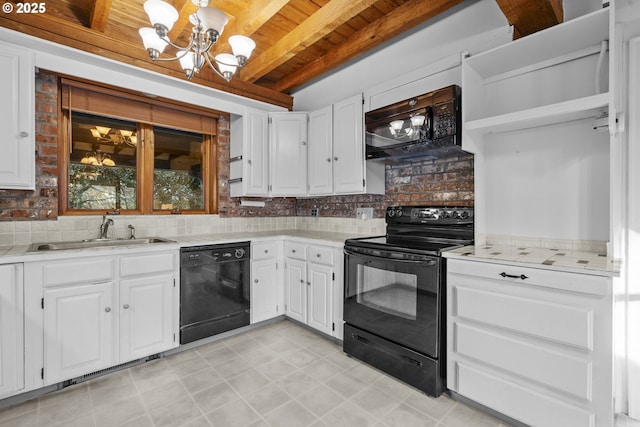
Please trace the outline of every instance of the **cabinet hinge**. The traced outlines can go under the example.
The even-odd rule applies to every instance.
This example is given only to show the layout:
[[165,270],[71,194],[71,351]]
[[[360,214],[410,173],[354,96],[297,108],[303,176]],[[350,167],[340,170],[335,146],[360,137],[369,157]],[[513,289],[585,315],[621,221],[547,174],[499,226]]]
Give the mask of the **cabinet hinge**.
[[173,342],[176,342],[176,335],[174,332],[173,337]]
[[44,368],[41,368],[41,379],[44,379]]
[[332,275],[332,280],[335,281],[335,272],[333,272]]
[[278,263],[277,264],[277,261],[275,266],[277,271],[278,267]]
[[[175,289],[176,285],[176,280],[177,279],[173,278],[173,286]],[[174,340],[175,342],[175,339]]]
[[279,312],[279,305],[276,305],[276,312]]
[[364,178],[362,182],[363,182],[363,188],[367,187],[366,186],[366,181]]
[[335,331],[335,323],[332,323],[332,331]]
[[272,123],[272,119],[270,116],[268,119],[268,124],[271,125]]
[[287,304],[284,305],[285,311],[287,311]]
[[44,309],[44,298],[41,298],[41,308]]

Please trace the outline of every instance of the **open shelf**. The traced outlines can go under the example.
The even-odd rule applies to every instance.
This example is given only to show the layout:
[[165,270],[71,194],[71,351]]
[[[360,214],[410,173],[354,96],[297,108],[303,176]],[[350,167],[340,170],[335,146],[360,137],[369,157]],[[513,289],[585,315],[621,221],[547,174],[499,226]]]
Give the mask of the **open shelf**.
[[467,58],[466,63],[470,66],[484,79],[526,68],[531,65],[541,63],[598,45],[604,40],[609,40],[609,11],[607,7],[591,13],[549,28],[516,40],[506,45],[500,46],[477,55]]
[[466,122],[462,125],[465,131],[474,134],[500,133],[582,119],[596,116],[607,110],[609,103],[609,92],[562,102],[524,110]]

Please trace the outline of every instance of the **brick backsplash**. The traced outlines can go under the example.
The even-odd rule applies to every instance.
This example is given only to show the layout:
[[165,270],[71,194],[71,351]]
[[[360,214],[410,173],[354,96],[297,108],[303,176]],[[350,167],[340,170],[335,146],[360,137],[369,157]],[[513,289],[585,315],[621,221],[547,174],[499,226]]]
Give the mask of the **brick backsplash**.
[[[277,197],[264,199],[265,208],[240,206],[240,198],[231,198],[229,187],[229,154],[230,132],[229,117],[222,115],[218,121],[218,205],[220,218],[246,218],[261,217],[270,218],[309,217],[312,208],[318,208],[320,217],[335,218],[354,218],[356,207],[374,207],[374,218],[383,218],[386,205],[407,205],[472,206],[474,198],[473,175],[473,155],[464,153],[454,157],[398,164],[387,164],[385,173],[386,195],[354,195],[319,197],[297,199]],[[0,221],[25,220],[54,220],[58,218],[58,168],[57,155],[58,91],[56,75],[40,70],[36,75],[36,191],[12,190],[0,190]],[[326,221],[307,222],[301,221],[302,228],[341,229],[347,223]],[[379,225],[358,225],[366,230],[378,229]],[[35,226],[35,231],[41,233],[48,228]],[[4,229],[15,231],[16,227],[5,224]],[[56,231],[52,224],[52,232]]]

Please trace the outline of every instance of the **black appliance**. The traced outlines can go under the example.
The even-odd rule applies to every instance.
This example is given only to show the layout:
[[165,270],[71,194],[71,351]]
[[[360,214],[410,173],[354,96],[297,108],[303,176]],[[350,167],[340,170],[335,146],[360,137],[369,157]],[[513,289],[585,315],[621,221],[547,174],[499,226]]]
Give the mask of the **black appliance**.
[[445,281],[446,273],[446,259],[441,256],[443,251],[473,243],[474,208],[408,207],[389,207],[386,211],[386,236],[350,239],[345,242],[345,267],[344,332],[343,351],[433,396],[439,396],[446,387]]
[[377,159],[422,160],[453,155],[461,152],[461,145],[460,139],[461,131],[461,95],[460,87],[454,85],[421,95],[374,110],[365,113],[366,140],[366,160],[372,160]]
[[181,249],[180,326],[180,343],[185,344],[250,324],[250,242],[241,242],[228,244],[187,247]]

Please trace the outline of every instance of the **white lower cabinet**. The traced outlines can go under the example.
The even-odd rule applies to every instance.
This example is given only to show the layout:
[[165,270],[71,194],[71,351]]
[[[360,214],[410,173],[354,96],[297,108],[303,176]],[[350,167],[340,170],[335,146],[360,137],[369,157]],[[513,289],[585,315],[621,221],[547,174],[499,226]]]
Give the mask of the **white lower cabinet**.
[[335,326],[333,312],[333,291],[335,275],[334,259],[336,250],[329,247],[319,246],[290,241],[285,241],[285,314],[291,318],[329,335],[333,335]]
[[36,262],[27,264],[31,286],[43,286],[42,304],[44,325],[44,340],[43,379],[46,386],[177,347],[179,290],[177,282],[178,274],[178,251],[166,251],[74,259]]
[[608,277],[464,260],[447,259],[447,387],[459,394],[530,426],[595,427],[613,426],[614,422],[612,395],[613,391],[612,280]]
[[0,398],[14,394],[24,388],[24,332],[23,269],[23,264],[0,265]]
[[173,305],[174,276],[169,274],[121,280],[120,289],[120,363],[133,360],[172,348],[175,341],[172,315]]
[[114,281],[49,288],[44,290],[45,354],[44,379],[46,384],[56,383],[115,365],[117,359],[116,346],[117,340],[115,334],[118,314],[114,299]]
[[279,273],[280,255],[280,250],[281,242],[272,241],[274,242],[266,242],[252,243],[251,252],[251,308],[251,324],[256,323],[276,317],[283,313],[283,288]]

